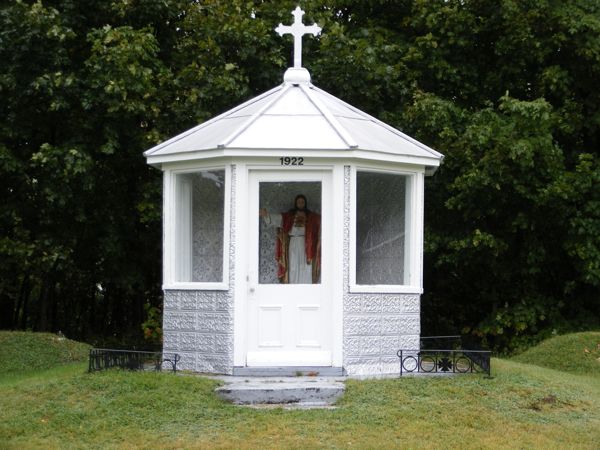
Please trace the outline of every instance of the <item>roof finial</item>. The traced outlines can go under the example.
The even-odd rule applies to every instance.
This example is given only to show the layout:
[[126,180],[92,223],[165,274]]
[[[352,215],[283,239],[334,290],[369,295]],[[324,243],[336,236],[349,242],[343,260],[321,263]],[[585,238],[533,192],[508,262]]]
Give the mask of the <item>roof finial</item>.
[[288,34],[292,34],[294,38],[294,68],[302,68],[302,36],[306,34],[312,34],[315,36],[319,35],[322,28],[315,24],[307,26],[302,23],[302,17],[305,13],[298,5],[292,13],[294,17],[294,23],[290,26],[281,24],[274,30],[281,36]]

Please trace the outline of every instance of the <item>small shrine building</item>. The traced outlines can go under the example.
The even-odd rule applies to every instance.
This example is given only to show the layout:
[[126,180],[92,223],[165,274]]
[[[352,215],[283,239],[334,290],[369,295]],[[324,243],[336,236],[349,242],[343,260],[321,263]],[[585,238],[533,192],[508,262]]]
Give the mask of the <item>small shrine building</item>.
[[302,34],[319,34],[320,27],[302,25],[303,11],[296,7],[293,26],[279,26],[275,31],[294,35],[294,66],[285,72],[283,84],[144,152],[148,163],[164,171],[163,246],[164,350],[181,354],[180,369],[198,372],[232,374],[283,368],[353,375],[374,375],[398,372],[399,362],[396,352],[401,349],[419,350],[420,329],[420,298],[422,291],[424,177],[433,173],[442,161],[443,155],[388,125],[316,87],[301,62]]

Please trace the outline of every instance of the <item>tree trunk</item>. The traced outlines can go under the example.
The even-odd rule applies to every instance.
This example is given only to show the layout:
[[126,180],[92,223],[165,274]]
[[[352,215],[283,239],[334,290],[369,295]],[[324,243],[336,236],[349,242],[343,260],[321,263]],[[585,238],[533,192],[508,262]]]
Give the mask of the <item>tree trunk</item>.
[[[20,317],[20,321],[19,328],[23,330],[27,329],[27,325],[29,317],[29,302],[31,295],[33,287],[29,278],[28,283],[28,289],[24,293],[23,301],[21,309]],[[19,311],[16,311],[16,318],[18,321],[19,315]],[[17,324],[17,322],[14,323]]]
[[[16,309],[15,302],[10,295],[7,294],[0,296],[0,329],[13,329],[15,322],[14,318]],[[18,305],[18,299],[17,302]]]
[[18,298],[13,310],[12,311],[12,323],[16,326],[19,320],[19,313],[22,307],[27,286],[29,277],[28,278],[28,274],[24,274],[22,279]]
[[50,286],[49,276],[45,276],[43,281],[40,292],[38,306],[39,310],[39,314],[37,331],[41,331],[43,332],[48,331],[48,326],[49,294],[49,284]]

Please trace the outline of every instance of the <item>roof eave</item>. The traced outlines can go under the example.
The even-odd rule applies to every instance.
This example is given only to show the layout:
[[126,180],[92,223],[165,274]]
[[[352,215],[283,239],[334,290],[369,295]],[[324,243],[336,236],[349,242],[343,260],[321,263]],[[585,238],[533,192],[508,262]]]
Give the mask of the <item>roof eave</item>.
[[178,162],[202,161],[225,157],[250,158],[278,157],[282,155],[312,157],[320,159],[341,159],[368,160],[401,164],[408,164],[434,168],[433,172],[440,164],[442,159],[433,156],[401,154],[362,148],[331,149],[315,148],[259,148],[214,147],[205,149],[200,149],[160,155],[150,155],[146,156],[148,164],[158,167],[165,163]]

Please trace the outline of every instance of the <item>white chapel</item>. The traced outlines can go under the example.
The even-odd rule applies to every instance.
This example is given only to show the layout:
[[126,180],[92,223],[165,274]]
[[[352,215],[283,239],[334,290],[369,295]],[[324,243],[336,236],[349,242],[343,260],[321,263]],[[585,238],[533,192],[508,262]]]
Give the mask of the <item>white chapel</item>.
[[144,152],[148,163],[164,171],[163,235],[164,351],[180,353],[180,369],[206,373],[245,374],[272,369],[309,370],[330,374],[371,375],[399,372],[398,349],[419,350],[421,297],[422,285],[424,179],[440,165],[443,155],[313,85],[308,71],[302,67],[302,34],[320,34],[320,27],[302,24],[303,11],[297,7],[292,26],[279,25],[277,33],[294,35],[294,65],[285,72],[281,85]]

